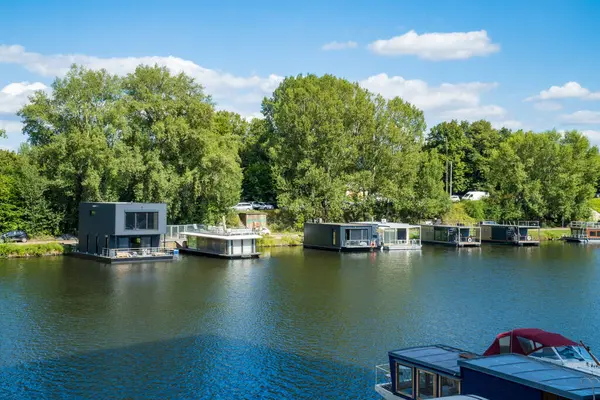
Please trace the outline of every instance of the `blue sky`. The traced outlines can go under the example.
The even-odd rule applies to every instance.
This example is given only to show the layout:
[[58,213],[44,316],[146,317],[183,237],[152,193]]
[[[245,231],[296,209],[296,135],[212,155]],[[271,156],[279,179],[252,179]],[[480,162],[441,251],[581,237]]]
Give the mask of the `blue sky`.
[[325,2],[317,1],[290,2],[274,1],[198,1],[86,1],[0,1],[0,126],[8,131],[9,139],[0,139],[0,147],[16,149],[25,138],[20,132],[20,122],[14,113],[34,90],[47,90],[55,76],[63,74],[73,62],[122,74],[129,72],[139,63],[158,63],[190,74],[203,84],[221,108],[230,109],[250,118],[259,114],[261,98],[271,92],[283,77],[300,73],[333,74],[359,82],[371,91],[390,97],[398,95],[424,109],[429,126],[453,118],[473,120],[484,118],[499,126],[539,131],[549,129],[580,129],[595,143],[600,145],[600,56],[596,52],[600,38],[600,1],[470,1],[466,0],[414,1]]

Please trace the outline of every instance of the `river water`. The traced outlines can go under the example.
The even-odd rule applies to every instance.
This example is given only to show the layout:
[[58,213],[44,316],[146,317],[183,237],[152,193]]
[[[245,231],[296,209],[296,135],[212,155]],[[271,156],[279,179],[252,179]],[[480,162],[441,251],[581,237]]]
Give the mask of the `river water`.
[[600,247],[558,244],[532,248],[485,246],[478,250],[425,246],[422,251],[357,254],[343,254],[297,248],[275,250],[264,253],[261,259],[232,261],[190,256],[168,263],[109,265],[67,257],[0,261],[0,398],[21,399],[81,398],[140,399],[323,398],[376,399],[373,389],[375,364],[385,362],[388,350],[407,346],[442,343],[482,353],[499,332],[518,327],[537,327],[561,333],[575,340],[582,339],[600,351],[600,297]]

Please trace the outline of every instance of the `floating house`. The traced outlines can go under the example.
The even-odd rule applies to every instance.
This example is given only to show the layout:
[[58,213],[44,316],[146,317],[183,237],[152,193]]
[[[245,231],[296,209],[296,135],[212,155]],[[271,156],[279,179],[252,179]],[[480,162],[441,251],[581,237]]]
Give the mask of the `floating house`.
[[185,253],[232,259],[251,258],[257,258],[261,255],[257,250],[256,240],[262,237],[248,229],[223,229],[215,228],[213,229],[199,229],[192,231],[186,231],[179,234],[185,238],[184,246],[180,250]]
[[357,222],[360,224],[371,225],[375,224],[377,226],[378,240],[378,247],[384,250],[417,250],[421,249],[421,226],[402,223],[388,222],[385,220],[380,221],[370,222]]
[[531,236],[531,230],[537,230],[539,239],[540,229],[539,221],[520,221],[514,224],[498,224],[492,221],[485,221],[480,223],[481,231],[481,241],[499,244],[505,244],[521,246],[539,246],[540,242]]
[[93,202],[80,203],[79,210],[78,239],[78,249],[70,254],[82,257],[95,259],[109,263],[123,262],[172,260],[174,250],[165,248],[160,239],[166,232],[166,204],[162,203]]
[[570,235],[564,238],[567,242],[585,243],[600,243],[600,222],[594,222],[574,221],[570,223]]
[[456,395],[473,396],[490,400],[562,400],[566,399],[579,400],[593,400],[598,382],[597,377],[578,370],[518,354],[502,354],[485,357],[463,350],[443,345],[432,345],[395,350],[388,353],[389,364],[377,366],[375,391],[386,399],[427,399]]
[[304,247],[309,248],[338,251],[369,251],[379,247],[378,226],[374,223],[304,223]]
[[479,247],[481,244],[481,227],[477,226],[451,225],[421,225],[422,238],[422,242],[427,243],[441,244],[446,245],[460,247]]

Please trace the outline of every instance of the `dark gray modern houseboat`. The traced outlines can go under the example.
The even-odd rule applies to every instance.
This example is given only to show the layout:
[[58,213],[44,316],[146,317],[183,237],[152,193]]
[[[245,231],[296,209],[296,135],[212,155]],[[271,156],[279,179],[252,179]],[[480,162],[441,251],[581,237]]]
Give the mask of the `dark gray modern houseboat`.
[[388,352],[389,364],[376,366],[376,380],[375,391],[387,400],[416,400],[461,395],[490,400],[592,400],[596,398],[598,377],[576,369],[554,364],[540,359],[512,353],[489,356],[481,356],[464,350],[442,345],[432,345],[400,349]]
[[79,209],[79,216],[78,249],[71,254],[107,262],[123,262],[169,260],[173,258],[173,251],[161,245],[160,237],[166,233],[166,204],[161,203],[96,202],[98,203],[81,203]]
[[342,251],[368,251],[379,247],[378,237],[377,224],[363,223],[304,223],[304,247],[327,250]]
[[441,244],[446,245],[460,247],[479,247],[481,244],[481,227],[477,226],[451,225],[441,225],[421,225],[422,242],[427,243]]
[[[485,221],[480,224],[481,230],[481,239],[483,242],[487,242],[499,244],[506,244],[520,246],[539,246],[540,226],[539,221],[519,221],[516,223],[509,223],[501,224],[491,221]],[[531,235],[532,231],[537,231],[537,239]]]

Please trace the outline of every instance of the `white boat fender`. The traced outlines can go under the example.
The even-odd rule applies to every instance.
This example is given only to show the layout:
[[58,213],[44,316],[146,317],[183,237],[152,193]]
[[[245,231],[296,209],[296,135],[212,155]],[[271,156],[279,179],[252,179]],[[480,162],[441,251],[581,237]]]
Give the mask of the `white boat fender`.
[[472,242],[472,238],[470,237],[466,240],[470,243]]
[[528,241],[531,241],[532,240],[532,236],[528,235],[527,238]]

